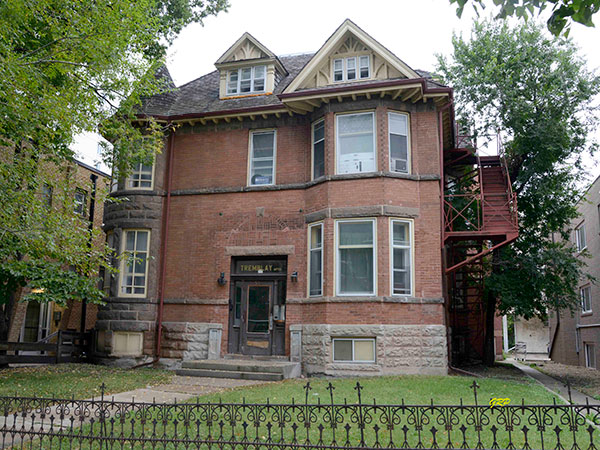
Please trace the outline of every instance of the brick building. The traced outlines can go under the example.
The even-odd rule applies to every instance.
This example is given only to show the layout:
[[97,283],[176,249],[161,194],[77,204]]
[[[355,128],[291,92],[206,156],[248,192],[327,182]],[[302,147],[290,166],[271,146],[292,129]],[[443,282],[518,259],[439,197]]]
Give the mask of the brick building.
[[[36,342],[59,330],[66,330],[79,331],[81,327],[82,302],[78,301],[69,303],[66,307],[62,307],[52,302],[45,303],[31,302],[17,302],[14,308],[9,330],[8,340],[12,342]],[[78,160],[74,160],[65,170],[57,171],[50,169],[58,177],[66,176],[71,179],[72,192],[75,209],[74,213],[84,220],[89,220],[91,211],[90,207],[93,196],[107,189],[110,179],[109,175]],[[103,214],[104,204],[100,201],[95,201],[92,220],[94,229],[100,230],[103,223]],[[91,304],[86,306],[86,330],[93,329],[96,321],[97,305]],[[49,207],[56,207],[54,186],[50,183],[44,185],[42,194]],[[101,235],[93,245],[103,245],[105,236]]]
[[[436,82],[427,72],[415,71],[348,19],[341,25],[315,54],[277,56],[246,32],[215,63],[217,70],[176,89],[165,69],[163,73],[173,90],[147,100],[140,121],[150,116],[173,127],[154,163],[138,165],[129,179],[120,179],[112,195],[129,200],[105,207],[105,229],[115,250],[136,256],[137,263],[121,261],[121,276],[109,281],[110,297],[98,316],[98,346],[108,357],[140,360],[154,356],[187,360],[220,358],[228,354],[282,356],[301,363],[305,374],[387,373],[446,373],[448,364],[448,310],[444,301],[446,277],[443,249],[458,228],[444,219],[443,193],[444,165],[479,163],[472,148],[455,148],[451,89]],[[496,232],[485,239],[501,239]]]
[[[581,279],[579,287],[581,301],[580,305],[572,315],[570,311],[561,311],[557,318],[556,312],[551,312],[550,321],[550,348],[549,355],[552,360],[564,364],[577,365],[592,368],[599,368],[597,362],[600,358],[600,288],[598,284],[586,279]],[[578,209],[580,216],[571,223],[572,227],[571,238],[579,256],[587,265],[586,272],[593,276],[596,280],[600,279],[600,176],[590,186],[585,194],[578,203]],[[585,250],[589,253],[589,258],[579,254]]]

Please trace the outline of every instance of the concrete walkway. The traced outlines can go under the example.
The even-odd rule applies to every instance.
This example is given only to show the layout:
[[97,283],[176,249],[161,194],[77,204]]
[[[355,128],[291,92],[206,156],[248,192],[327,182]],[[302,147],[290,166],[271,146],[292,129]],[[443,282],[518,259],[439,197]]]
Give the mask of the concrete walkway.
[[[105,395],[104,400],[109,401],[122,402],[151,403],[155,402],[161,404],[183,403],[187,400],[201,395],[219,392],[234,388],[268,383],[264,381],[174,376],[169,384],[162,385],[118,393]],[[24,441],[30,440],[30,432],[66,430],[71,427],[70,419],[74,418],[76,428],[81,424],[78,410],[75,406],[77,399],[74,404],[66,403],[69,408],[68,412],[62,411],[64,419],[55,421],[50,425],[49,416],[59,417],[62,413],[58,411],[58,406],[51,407],[43,419],[34,411],[24,417],[20,415],[0,415],[0,449],[9,448]],[[108,412],[111,416],[117,409],[113,411],[109,409]],[[82,422],[89,422],[89,417]],[[19,430],[26,433],[19,435]],[[99,401],[99,396],[94,398]]]
[[[560,381],[541,372],[527,365],[525,365],[509,357],[506,361],[521,370],[521,371],[541,384],[548,390],[553,393],[558,395],[561,399],[567,403],[569,403],[569,398],[568,389],[566,385]],[[572,404],[585,405],[587,401],[591,405],[600,405],[600,401],[593,398],[572,388],[571,389]]]

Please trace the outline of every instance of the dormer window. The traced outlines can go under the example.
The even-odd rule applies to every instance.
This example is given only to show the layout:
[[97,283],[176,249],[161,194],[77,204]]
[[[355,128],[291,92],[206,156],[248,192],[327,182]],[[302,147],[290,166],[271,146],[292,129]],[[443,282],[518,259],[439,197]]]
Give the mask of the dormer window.
[[261,66],[247,67],[228,71],[227,90],[228,95],[260,93],[265,92],[266,66],[262,65]]
[[370,70],[370,55],[362,55],[357,57],[358,56],[336,59],[333,60],[333,78],[334,82],[353,81],[359,79],[367,79],[371,77]]

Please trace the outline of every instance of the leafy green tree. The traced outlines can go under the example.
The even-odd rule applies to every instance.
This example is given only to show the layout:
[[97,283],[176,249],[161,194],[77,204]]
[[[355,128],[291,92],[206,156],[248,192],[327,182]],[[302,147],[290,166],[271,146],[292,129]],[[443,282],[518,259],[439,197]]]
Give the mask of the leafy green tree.
[[[109,249],[89,250],[87,225],[73,215],[67,192],[73,188],[72,179],[64,173],[74,155],[70,148],[74,136],[85,131],[99,131],[115,143],[114,149],[106,146],[103,157],[106,163],[115,167],[120,175],[125,175],[134,162],[152,159],[162,146],[164,133],[160,125],[149,119],[141,123],[134,120],[143,97],[161,92],[168,88],[155,73],[162,64],[167,47],[185,26],[226,9],[228,0],[114,0],[110,1],[50,0],[13,0],[0,3],[0,205],[0,341],[6,339],[11,316],[20,288],[27,285],[39,293],[26,296],[25,300],[55,301],[63,306],[68,300],[85,298],[97,303],[103,295],[96,288],[96,280],[89,277],[106,261]],[[45,185],[54,186],[55,206],[47,208],[42,192]]]
[[[584,264],[576,257],[569,239],[569,224],[577,215],[576,204],[582,194],[578,186],[582,183],[581,157],[588,150],[593,150],[597,144],[590,142],[589,133],[598,124],[594,99],[600,91],[600,78],[587,70],[573,43],[564,37],[547,37],[542,29],[532,22],[511,27],[504,21],[484,21],[473,25],[470,41],[455,35],[453,39],[454,50],[451,60],[439,56],[439,71],[455,90],[457,109],[460,120],[469,123],[476,135],[481,137],[499,132],[504,144],[510,177],[518,197],[520,235],[516,241],[495,254],[491,262],[491,275],[486,282],[488,293],[488,312],[513,313],[529,318],[535,316],[545,319],[548,310],[575,308],[579,301],[578,282],[584,275]],[[488,361],[493,352],[493,343],[487,341]]]
[[[551,5],[552,13],[547,23],[548,29],[555,35],[560,35],[563,31],[568,35],[572,21],[577,22],[589,27],[594,27],[592,16],[600,10],[600,0],[493,0],[494,5],[500,8],[495,18],[504,19],[513,15],[523,19],[527,19],[534,15],[535,10],[541,12],[547,7]],[[450,0],[450,3],[457,3],[457,14],[460,18],[465,7],[469,2],[469,0]],[[483,0],[473,0],[472,4],[476,12],[479,13],[479,9],[484,9],[487,3]]]

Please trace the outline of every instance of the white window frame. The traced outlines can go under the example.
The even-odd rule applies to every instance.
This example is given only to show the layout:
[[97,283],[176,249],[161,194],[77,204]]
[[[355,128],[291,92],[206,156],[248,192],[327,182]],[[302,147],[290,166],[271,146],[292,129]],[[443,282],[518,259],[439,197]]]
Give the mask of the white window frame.
[[[592,305],[591,286],[589,285],[581,288],[580,289],[581,308],[582,314],[585,314],[592,313]],[[585,294],[587,291],[587,297],[589,305],[589,309],[586,309],[585,300]]]
[[[357,219],[343,219],[335,221],[335,286],[335,290],[336,296],[377,296],[377,229],[376,224],[377,222],[375,218],[359,218]],[[345,223],[352,223],[355,222],[369,222],[372,224],[373,238],[372,246],[373,262],[373,291],[369,293],[363,292],[340,293],[341,269],[341,262],[339,242],[340,238],[340,224]],[[368,248],[364,246],[353,246],[345,248]]]
[[144,186],[145,187],[139,186],[136,187],[132,186],[133,182],[137,181],[139,185],[142,182],[141,177],[142,173],[148,173],[142,171],[142,165],[149,165],[144,163],[136,163],[136,167],[130,173],[126,180],[126,190],[151,190],[154,188],[155,168],[155,163],[150,164],[151,166],[150,177],[150,187]]
[[[331,81],[334,83],[350,82],[366,80],[371,78],[372,73],[371,54],[360,54],[352,56],[337,58],[333,58],[331,61]],[[366,58],[364,57],[368,58],[368,77],[361,77],[360,74],[361,62],[361,58]],[[342,80],[335,80],[335,67],[336,61],[341,61],[342,67]],[[353,60],[355,65],[354,69],[355,71],[355,78],[351,79],[348,78],[348,60]]]
[[[248,95],[256,93],[262,93],[266,92],[267,72],[267,65],[260,65],[256,66],[244,67],[227,71],[226,88],[226,96],[244,95]],[[242,70],[246,69],[250,68],[251,72],[250,81],[250,91],[241,93]],[[237,84],[235,92],[230,92],[230,78],[232,73],[237,73]],[[255,90],[255,81],[261,79],[263,80],[263,90]],[[262,78],[256,78],[256,68],[262,67],[264,70]]]
[[[249,144],[248,142],[249,150],[248,157],[247,186],[271,186],[276,184],[277,151],[277,131],[274,127],[269,129],[262,129],[250,130],[249,137]],[[273,169],[272,182],[268,184],[252,184],[252,175],[254,159],[253,154],[253,134],[265,134],[267,133],[273,133]]]
[[[340,174],[344,175],[358,173],[370,173],[377,172],[378,168],[378,160],[377,137],[376,132],[377,128],[376,117],[375,111],[359,111],[361,112],[344,113],[340,114],[336,114],[335,119],[336,119],[335,134],[336,149],[335,150],[336,170],[336,174]],[[373,138],[373,146],[374,170],[371,172],[362,171],[356,172],[344,173],[342,174],[339,167],[340,159],[339,151],[341,147],[339,141],[339,121],[340,117],[345,117],[355,115],[362,115],[365,114],[371,114],[373,119],[373,128],[372,132]]]
[[[314,122],[311,127],[311,180],[316,179],[314,174],[315,162],[315,144],[316,144],[322,141],[325,142],[325,119],[321,118]],[[315,141],[314,136],[314,132],[316,127],[322,123],[324,130],[323,140]],[[325,154],[326,150],[324,147],[323,152],[324,165],[323,176],[325,175]]]
[[[411,174],[411,149],[410,114],[406,112],[394,111],[390,111],[388,114],[388,154],[389,168],[390,172],[406,174]],[[400,172],[395,170],[392,162],[391,141],[391,134],[390,120],[393,115],[402,115],[406,117],[407,123],[407,172]]]
[[[84,217],[86,216],[87,202],[87,191],[83,189],[79,188],[75,188],[74,199],[74,212],[78,215]],[[83,202],[78,202],[77,198],[78,193],[83,195]],[[78,211],[79,207],[81,207],[81,211]]]
[[[120,253],[122,256],[120,264],[118,287],[118,297],[130,297],[145,298],[148,294],[148,275],[150,255],[151,235],[151,230],[147,229],[128,228],[122,230],[120,246]],[[129,232],[136,232],[134,244],[137,248],[137,232],[147,232],[148,236],[147,240],[146,261],[144,277],[144,293],[127,293],[123,292],[123,282],[126,275],[125,271],[127,262],[127,258],[125,255],[126,250],[127,234]],[[142,253],[134,249],[134,258],[137,253]],[[135,271],[133,275],[135,278]]]
[[585,222],[581,222],[581,224],[575,228],[575,241],[578,253],[579,252],[581,252],[587,248],[586,236],[585,227]]
[[[586,343],[584,343],[585,364],[587,368],[596,368],[595,348],[594,344]],[[593,365],[592,365],[590,360],[593,360]]]
[[[307,263],[308,267],[307,274],[308,272],[307,287],[307,293],[308,297],[319,297],[323,296],[324,276],[324,222],[314,223],[308,226],[307,245],[307,256],[308,254]],[[311,257],[313,251],[320,251],[321,255],[321,273],[320,294],[311,294],[311,269],[312,271],[311,263],[312,259]],[[321,242],[321,247],[313,249],[311,240],[312,234],[312,229],[320,226]]]
[[[377,353],[376,338],[366,337],[364,338],[332,338],[332,361],[336,363],[361,364],[371,364],[376,363]],[[357,341],[371,341],[373,345],[373,350],[374,360],[355,360],[355,347],[354,343]],[[352,341],[352,360],[335,360],[335,341]]]
[[[403,297],[410,297],[414,296],[414,274],[415,270],[414,251],[414,221],[409,219],[397,218],[391,218],[389,225],[389,233],[390,255],[389,267],[390,279],[390,292],[392,296]],[[396,222],[408,224],[409,251],[410,271],[409,277],[410,287],[410,292],[405,294],[398,294],[394,293],[394,248],[407,248],[406,246],[395,246],[393,238],[393,227]]]

